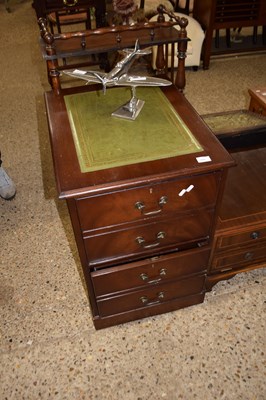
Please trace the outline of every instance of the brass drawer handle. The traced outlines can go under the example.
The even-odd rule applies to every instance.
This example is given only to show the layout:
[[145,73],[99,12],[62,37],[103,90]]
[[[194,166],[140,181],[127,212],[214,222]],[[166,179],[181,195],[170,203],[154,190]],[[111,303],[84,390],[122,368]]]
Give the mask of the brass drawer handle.
[[145,249],[148,249],[156,247],[160,245],[160,240],[165,238],[166,235],[164,231],[163,233],[162,231],[158,233],[156,237],[157,237],[157,241],[153,243],[147,244],[145,244],[145,240],[144,238],[140,236],[135,239],[138,244]]
[[67,0],[63,0],[64,5],[71,7],[71,6],[75,6],[78,2],[78,0],[72,0],[72,2],[70,2]]
[[166,204],[168,200],[167,196],[161,196],[161,197],[158,202],[159,207],[160,207],[159,209],[150,211],[144,212],[145,207],[147,207],[144,205],[146,204],[141,201],[137,201],[135,204],[135,208],[139,210],[140,211],[142,215],[147,216],[155,215],[161,213],[164,205]]
[[147,296],[144,296],[140,297],[140,300],[143,305],[148,306],[157,304],[161,303],[161,300],[163,300],[165,296],[164,292],[159,292],[157,296],[157,299],[156,299],[149,301],[149,300]]
[[156,279],[149,280],[149,276],[145,273],[141,273],[140,276],[141,280],[149,284],[153,284],[158,283],[162,280],[162,277],[166,275],[167,271],[167,269],[166,268],[162,268],[159,273],[160,277]]

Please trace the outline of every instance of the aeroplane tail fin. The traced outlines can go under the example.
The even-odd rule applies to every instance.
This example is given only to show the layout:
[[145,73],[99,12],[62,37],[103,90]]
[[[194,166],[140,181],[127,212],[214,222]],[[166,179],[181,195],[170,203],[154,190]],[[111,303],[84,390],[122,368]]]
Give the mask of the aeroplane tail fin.
[[135,45],[134,49],[127,48],[123,49],[122,48],[122,52],[126,54],[130,54],[134,53],[138,55],[146,55],[151,53],[152,52],[151,47],[144,49],[140,49],[139,40],[137,39],[135,43]]
[[136,51],[140,50],[139,40],[137,39],[136,38],[135,47],[134,51]]

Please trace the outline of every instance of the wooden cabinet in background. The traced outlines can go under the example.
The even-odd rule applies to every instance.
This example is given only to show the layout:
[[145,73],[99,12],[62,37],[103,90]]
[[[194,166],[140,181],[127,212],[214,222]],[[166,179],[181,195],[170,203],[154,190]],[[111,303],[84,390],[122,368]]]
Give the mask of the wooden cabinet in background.
[[249,110],[256,113],[266,116],[266,87],[262,88],[255,88],[249,89],[250,101]]
[[254,27],[263,26],[263,45],[266,46],[266,0],[194,0],[193,16],[202,26],[205,31],[205,41],[204,41],[202,57],[203,61],[203,68],[207,69],[209,66],[213,36],[214,30],[247,27]]
[[215,233],[207,279],[207,289],[210,290],[218,281],[230,278],[239,273],[266,266],[266,135],[266,119],[262,114],[264,102],[263,96],[266,91],[262,88],[248,90],[251,96],[251,105],[253,99],[257,101],[260,108],[251,107],[252,111],[242,110],[209,114],[202,116],[205,121],[213,131],[224,146],[231,154],[236,163],[236,167],[229,169]]
[[266,156],[266,147],[245,149],[245,148],[232,152],[232,155],[238,166],[229,170],[222,202],[219,215],[212,253],[210,267],[207,280],[207,288],[211,289],[218,281],[232,277],[238,273],[247,271],[261,267],[266,266],[266,168],[265,164]]

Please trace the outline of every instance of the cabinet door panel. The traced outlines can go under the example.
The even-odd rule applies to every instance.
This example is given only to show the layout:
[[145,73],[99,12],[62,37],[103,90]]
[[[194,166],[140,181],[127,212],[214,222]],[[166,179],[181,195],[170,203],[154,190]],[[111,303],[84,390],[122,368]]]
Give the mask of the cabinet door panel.
[[124,191],[120,191],[108,194],[78,199],[76,203],[81,227],[82,231],[89,231],[95,229],[141,220],[153,217],[166,217],[171,214],[192,210],[205,206],[214,206],[216,199],[220,177],[219,173],[205,175],[192,177],[185,179],[138,188]]
[[102,296],[108,294],[139,287],[146,287],[148,288],[173,279],[199,273],[206,270],[209,256],[209,248],[205,249],[194,249],[175,254],[150,258],[146,260],[132,263],[115,267],[106,268],[92,273],[92,280],[96,297]]
[[179,218],[146,224],[133,228],[89,236],[84,237],[85,248],[88,260],[91,264],[104,263],[113,259],[118,260],[128,259],[152,254],[160,254],[163,250],[176,249],[180,245],[196,243],[209,238],[213,214],[213,210],[208,210],[204,209],[197,213],[190,215],[184,215]]

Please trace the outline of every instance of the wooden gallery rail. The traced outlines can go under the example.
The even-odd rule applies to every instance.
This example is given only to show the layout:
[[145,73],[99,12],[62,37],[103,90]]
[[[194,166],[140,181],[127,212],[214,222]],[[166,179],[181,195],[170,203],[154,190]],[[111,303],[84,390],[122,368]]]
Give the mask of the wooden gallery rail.
[[[152,46],[158,46],[157,59],[156,63],[158,75],[167,74],[172,81],[181,92],[185,86],[185,61],[188,38],[186,28],[188,22],[186,18],[175,17],[172,13],[168,12],[163,6],[158,6],[158,18],[156,22],[142,22],[131,25],[123,25],[113,26],[75,32],[60,33],[52,34],[47,27],[47,22],[45,18],[38,19],[41,35],[41,44],[43,57],[46,61],[47,65],[48,80],[52,88],[55,92],[60,93],[61,88],[60,77],[60,70],[73,67],[89,65],[88,62],[76,64],[60,65],[60,61],[78,59],[98,54],[102,54],[130,47],[134,47],[137,38],[141,48]],[[174,75],[174,58],[178,56],[178,65],[175,77]],[[171,65],[169,71],[166,62],[169,52],[171,57]],[[165,21],[164,13],[170,16],[170,21]],[[176,25],[180,28],[176,30]]]

